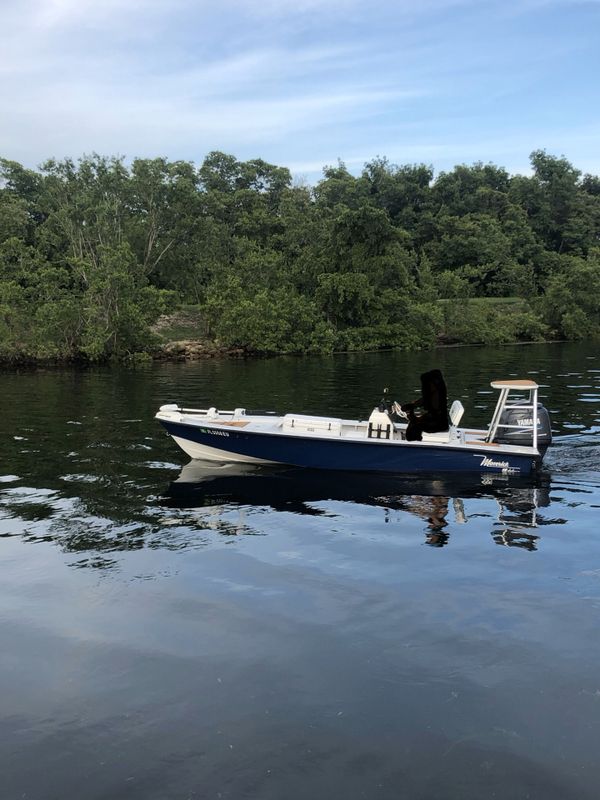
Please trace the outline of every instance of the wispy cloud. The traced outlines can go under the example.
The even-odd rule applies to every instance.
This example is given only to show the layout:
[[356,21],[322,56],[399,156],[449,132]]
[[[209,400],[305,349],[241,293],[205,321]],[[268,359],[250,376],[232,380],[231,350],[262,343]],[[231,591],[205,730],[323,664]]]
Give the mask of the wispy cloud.
[[201,159],[209,149],[226,149],[242,157],[261,156],[311,174],[340,157],[355,169],[378,153],[396,160],[427,161],[446,167],[451,161],[512,159],[526,164],[527,151],[517,158],[505,143],[555,147],[577,160],[593,159],[593,144],[576,132],[590,129],[599,121],[595,76],[599,63],[594,21],[598,22],[599,0],[372,0],[222,0],[35,0],[2,0],[0,7],[0,152],[31,164],[50,156],[75,155],[92,150],[131,156],[161,153],[171,157]]

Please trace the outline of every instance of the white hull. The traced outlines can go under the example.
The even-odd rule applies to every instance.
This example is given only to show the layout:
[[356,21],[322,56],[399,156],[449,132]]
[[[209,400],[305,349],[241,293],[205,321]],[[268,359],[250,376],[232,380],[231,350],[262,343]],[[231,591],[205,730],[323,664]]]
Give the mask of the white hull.
[[229,462],[255,464],[273,464],[273,462],[241,454],[238,454],[204,445],[179,437],[173,436],[174,440],[184,452],[193,459],[197,459],[220,462]]

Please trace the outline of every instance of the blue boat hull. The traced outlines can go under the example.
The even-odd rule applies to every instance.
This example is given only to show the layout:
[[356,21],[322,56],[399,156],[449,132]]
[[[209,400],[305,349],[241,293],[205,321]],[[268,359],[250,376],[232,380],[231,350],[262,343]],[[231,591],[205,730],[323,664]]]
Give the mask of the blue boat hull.
[[433,445],[423,442],[406,442],[399,446],[375,440],[358,441],[297,436],[287,436],[258,432],[247,432],[239,429],[192,425],[165,420],[159,420],[167,432],[176,439],[223,452],[223,461],[229,453],[238,460],[244,459],[316,469],[396,473],[477,472],[482,473],[528,475],[535,470],[541,460],[539,456],[514,453],[498,452],[489,447],[471,448]]

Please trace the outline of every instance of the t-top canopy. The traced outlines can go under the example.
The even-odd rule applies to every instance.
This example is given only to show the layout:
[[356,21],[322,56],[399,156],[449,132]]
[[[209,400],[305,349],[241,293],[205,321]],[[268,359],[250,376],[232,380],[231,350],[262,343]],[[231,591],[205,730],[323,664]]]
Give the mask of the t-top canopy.
[[522,389],[534,389],[538,388],[538,384],[532,380],[524,379],[519,380],[495,380],[491,382],[492,388],[501,389],[513,389],[517,390]]

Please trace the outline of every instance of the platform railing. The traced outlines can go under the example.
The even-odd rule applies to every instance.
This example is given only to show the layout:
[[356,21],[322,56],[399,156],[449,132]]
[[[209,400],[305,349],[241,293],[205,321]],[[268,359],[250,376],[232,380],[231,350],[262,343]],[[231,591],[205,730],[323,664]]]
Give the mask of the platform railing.
[[[532,432],[532,447],[537,450],[538,436],[538,387],[529,389],[529,401],[524,403],[521,400],[514,403],[506,403],[510,392],[516,390],[509,387],[501,387],[500,394],[485,441],[492,442],[500,428],[505,429],[513,429]],[[509,409],[526,410],[531,411],[532,425],[518,425],[507,423],[501,423],[500,420],[504,411]]]

